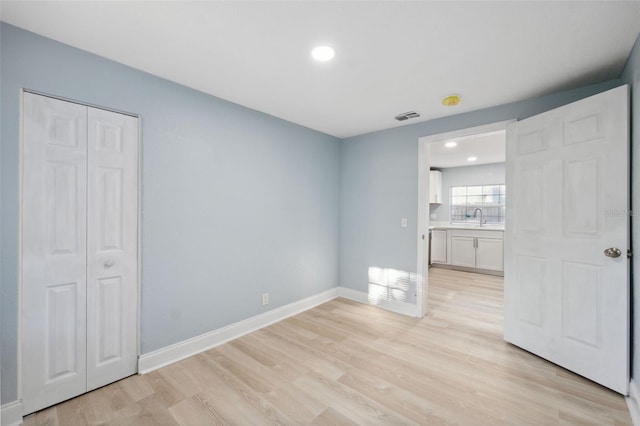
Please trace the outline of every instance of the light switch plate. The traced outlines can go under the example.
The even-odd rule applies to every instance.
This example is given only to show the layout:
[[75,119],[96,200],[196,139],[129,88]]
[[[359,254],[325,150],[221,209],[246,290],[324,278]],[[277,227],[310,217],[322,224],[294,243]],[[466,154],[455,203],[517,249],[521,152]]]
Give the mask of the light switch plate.
[[408,225],[407,218],[402,218],[401,221],[401,227],[403,228],[407,228]]

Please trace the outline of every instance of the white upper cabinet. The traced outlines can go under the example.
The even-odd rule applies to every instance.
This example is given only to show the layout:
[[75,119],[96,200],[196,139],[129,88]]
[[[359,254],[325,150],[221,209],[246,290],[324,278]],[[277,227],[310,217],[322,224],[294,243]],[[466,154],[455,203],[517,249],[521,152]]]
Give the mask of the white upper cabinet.
[[442,173],[437,170],[430,170],[430,176],[429,183],[430,181],[429,203],[432,204],[442,204]]

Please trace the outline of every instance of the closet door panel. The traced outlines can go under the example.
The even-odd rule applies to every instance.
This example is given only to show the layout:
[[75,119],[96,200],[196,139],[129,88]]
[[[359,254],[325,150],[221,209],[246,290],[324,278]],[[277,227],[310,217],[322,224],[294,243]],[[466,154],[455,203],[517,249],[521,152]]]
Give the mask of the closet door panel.
[[83,393],[86,389],[86,214],[87,205],[86,194],[87,107],[25,92],[23,101],[22,188],[22,326],[23,330],[22,357],[23,412],[27,414]]
[[136,373],[137,369],[137,316],[138,294],[137,278],[138,180],[138,131],[137,118],[89,107],[88,116],[88,204],[87,307],[87,328],[88,342],[87,351],[88,391]]

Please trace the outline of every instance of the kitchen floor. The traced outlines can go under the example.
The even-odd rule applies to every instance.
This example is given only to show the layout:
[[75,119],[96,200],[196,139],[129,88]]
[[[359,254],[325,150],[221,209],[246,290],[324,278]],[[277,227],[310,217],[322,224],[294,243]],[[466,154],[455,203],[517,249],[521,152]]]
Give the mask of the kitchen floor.
[[25,418],[25,425],[74,425],[97,424],[132,425],[152,424],[173,425],[241,424],[246,425],[271,424],[361,424],[461,424],[465,425],[526,424],[570,424],[631,425],[624,397],[507,343],[502,340],[503,278],[494,276],[432,268],[429,272],[429,314],[423,319],[411,318],[344,299],[337,299],[213,349],[142,376],[133,376]]

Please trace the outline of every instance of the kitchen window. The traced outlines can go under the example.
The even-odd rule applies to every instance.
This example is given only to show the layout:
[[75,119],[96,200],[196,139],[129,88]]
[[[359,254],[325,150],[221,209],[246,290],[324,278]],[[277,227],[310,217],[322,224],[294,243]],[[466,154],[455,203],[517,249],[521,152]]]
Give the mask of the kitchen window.
[[479,223],[481,215],[478,213],[474,219],[474,211],[478,208],[482,209],[484,221],[488,224],[504,224],[505,213],[506,193],[504,184],[496,184],[492,185],[460,186],[450,188],[450,223]]

